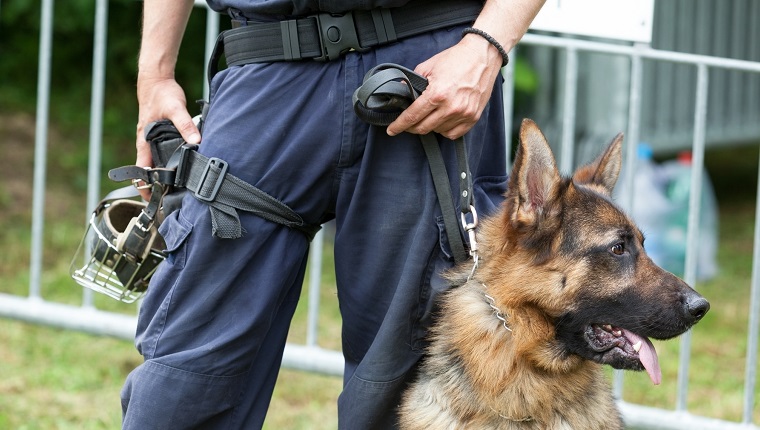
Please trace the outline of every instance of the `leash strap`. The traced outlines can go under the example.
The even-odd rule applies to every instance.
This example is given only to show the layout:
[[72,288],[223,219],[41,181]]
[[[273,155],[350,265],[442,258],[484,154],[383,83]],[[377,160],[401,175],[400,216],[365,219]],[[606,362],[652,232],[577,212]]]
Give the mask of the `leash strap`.
[[[365,77],[363,83],[354,93],[352,98],[355,112],[362,120],[376,126],[387,126],[426,89],[428,83],[425,78],[404,67],[394,64],[381,64],[370,70]],[[462,238],[448,174],[438,139],[434,133],[419,136],[429,165],[440,208],[442,212],[446,233],[454,258],[457,263],[467,260],[467,252]],[[462,222],[472,236],[476,220],[472,202],[472,184],[464,138],[454,140],[457,157],[460,182],[460,201]],[[473,223],[467,223],[466,219],[469,214],[474,218]]]

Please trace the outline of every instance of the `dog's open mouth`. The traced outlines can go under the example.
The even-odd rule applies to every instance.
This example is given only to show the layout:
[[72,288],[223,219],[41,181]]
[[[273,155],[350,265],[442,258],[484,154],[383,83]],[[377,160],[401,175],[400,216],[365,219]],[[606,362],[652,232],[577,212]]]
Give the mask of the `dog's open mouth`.
[[648,374],[652,382],[656,385],[660,384],[662,377],[657,354],[653,345],[649,339],[631,332],[623,328],[615,327],[608,324],[593,324],[587,327],[584,336],[590,348],[601,355],[601,362],[612,365],[617,368],[625,368],[635,370],[641,370],[642,365]]

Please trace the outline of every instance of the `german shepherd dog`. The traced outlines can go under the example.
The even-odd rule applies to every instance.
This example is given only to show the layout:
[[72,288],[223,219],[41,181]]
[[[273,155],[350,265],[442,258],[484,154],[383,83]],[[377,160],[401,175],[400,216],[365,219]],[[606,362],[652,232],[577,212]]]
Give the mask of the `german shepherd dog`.
[[662,379],[657,354],[649,338],[668,339],[684,333],[707,313],[710,303],[680,279],[654,264],[644,251],[642,233],[610,197],[621,167],[622,134],[617,136],[595,161],[577,170],[570,179],[561,177],[545,137],[534,122],[524,119],[506,198],[499,213],[482,223],[480,232],[480,265],[469,264],[449,276],[455,286],[442,297],[437,321],[432,328],[429,348],[416,379],[405,392],[400,409],[401,429],[447,430],[474,429],[623,429],[623,423],[601,365],[606,364],[618,369],[645,370],[655,385]]

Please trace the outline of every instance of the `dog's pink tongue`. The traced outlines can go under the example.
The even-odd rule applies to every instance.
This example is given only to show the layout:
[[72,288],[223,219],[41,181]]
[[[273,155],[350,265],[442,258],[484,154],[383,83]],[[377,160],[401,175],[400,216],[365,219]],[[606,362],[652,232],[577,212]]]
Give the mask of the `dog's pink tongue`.
[[661,383],[662,376],[656,351],[653,345],[649,339],[638,335],[627,330],[623,329],[625,337],[633,344],[641,342],[641,346],[638,352],[640,361],[646,370],[653,384],[658,385]]

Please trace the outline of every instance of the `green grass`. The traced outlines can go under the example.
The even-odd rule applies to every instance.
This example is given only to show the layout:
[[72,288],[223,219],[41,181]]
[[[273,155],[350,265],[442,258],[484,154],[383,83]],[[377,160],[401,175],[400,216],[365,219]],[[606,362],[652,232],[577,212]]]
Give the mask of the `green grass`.
[[[119,391],[125,377],[141,360],[130,341],[100,337],[1,319],[0,342],[0,429],[114,429],[120,425]],[[754,147],[708,153],[707,160],[721,205],[721,241],[718,255],[721,272],[717,278],[696,286],[711,301],[712,310],[693,332],[688,405],[691,413],[736,421],[741,418],[751,264],[757,151]],[[54,163],[49,176],[42,283],[45,299],[77,305],[81,302],[81,293],[68,276],[69,262],[82,234],[84,221],[82,190],[69,166]],[[283,369],[280,375],[266,424],[266,429],[333,429],[337,427],[336,400],[341,388],[341,379]],[[30,225],[29,202],[18,201],[20,193],[6,183],[0,183],[0,243],[4,244],[0,268],[0,292],[24,296],[28,294]],[[675,407],[679,344],[678,340],[656,343],[663,371],[663,385],[654,388],[645,373],[625,373],[625,401],[670,409]],[[321,294],[321,315],[318,338],[321,346],[338,350],[340,344],[340,326],[329,243],[325,255]],[[295,315],[289,341],[302,344],[305,340],[306,293],[304,289],[302,302]],[[96,295],[98,308],[134,315],[135,305],[127,305]],[[0,169],[11,169],[19,165],[27,167],[17,174],[31,185],[31,158],[26,154],[12,166],[0,165]],[[51,159],[58,160],[55,151],[71,150],[65,143],[55,148]],[[755,407],[755,421],[760,423],[760,408]],[[7,151],[12,156],[19,151]]]
[[118,389],[127,371],[139,362],[139,357],[129,342],[119,340],[93,337],[88,335],[16,322],[3,321],[3,329],[0,333],[0,411],[0,428],[38,430],[61,429],[109,429],[118,428],[120,421]]

